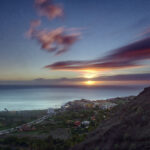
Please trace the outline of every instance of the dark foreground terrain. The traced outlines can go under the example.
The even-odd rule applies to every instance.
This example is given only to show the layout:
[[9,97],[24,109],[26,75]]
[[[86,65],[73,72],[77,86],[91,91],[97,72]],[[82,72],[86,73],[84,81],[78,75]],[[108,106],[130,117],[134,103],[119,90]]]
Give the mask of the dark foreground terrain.
[[77,145],[73,148],[70,150],[150,150],[150,86],[149,88],[145,88],[143,92],[142,92],[130,102],[124,105],[118,106],[114,108],[112,113],[110,119],[106,120],[102,123],[99,126],[96,130],[88,135],[85,141],[80,144]]
[[[29,126],[26,125],[21,128],[14,131],[8,134],[0,136],[0,150],[150,150],[150,88],[146,88],[139,95],[135,97],[125,98],[117,98],[110,101],[113,102],[117,104],[117,105],[110,109],[103,109],[100,107],[92,107],[88,103],[87,108],[74,107],[70,109],[57,110],[55,115],[51,115],[40,123],[38,124],[33,124]],[[11,126],[11,121],[14,126],[20,124],[20,118],[24,124],[25,123],[43,115],[47,112],[44,111],[39,111],[31,113],[30,112],[30,116],[28,112],[22,114],[27,117],[20,117],[20,113],[16,115],[10,113],[3,114],[2,123],[6,127]],[[77,101],[73,105],[77,106],[78,102],[82,103],[83,100]],[[12,116],[13,115],[13,120],[9,121]],[[12,121],[16,118],[14,122]]]

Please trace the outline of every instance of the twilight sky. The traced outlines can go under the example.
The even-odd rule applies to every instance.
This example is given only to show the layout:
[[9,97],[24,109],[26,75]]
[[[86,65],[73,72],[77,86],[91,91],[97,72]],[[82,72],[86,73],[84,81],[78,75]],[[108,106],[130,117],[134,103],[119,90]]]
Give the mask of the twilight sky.
[[32,80],[38,84],[65,85],[150,85],[150,10],[150,0],[113,0],[45,0],[1,0],[0,9],[0,76],[0,83],[20,83],[25,84]]

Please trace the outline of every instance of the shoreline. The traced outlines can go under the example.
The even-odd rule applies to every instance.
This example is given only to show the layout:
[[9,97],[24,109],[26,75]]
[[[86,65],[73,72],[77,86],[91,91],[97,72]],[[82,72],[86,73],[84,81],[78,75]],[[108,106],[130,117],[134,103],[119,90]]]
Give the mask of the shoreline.
[[107,100],[118,97],[124,97],[132,95],[137,95],[139,92],[135,90],[123,91],[118,94],[119,91],[114,89],[115,90],[108,91],[110,90],[102,90],[96,89],[98,90],[93,89],[92,91],[91,87],[88,91],[88,89],[81,90],[77,88],[75,89],[64,89],[60,88],[62,89],[30,89],[22,90],[24,89],[14,90],[6,90],[5,92],[1,91],[0,95],[1,103],[0,111],[3,111],[5,107],[6,108],[10,111],[18,111],[37,110],[42,110],[50,108],[48,107],[55,108],[61,108],[61,106],[68,102],[76,100],[86,99],[91,101],[100,100]]
[[64,106],[70,103],[76,104],[74,103],[76,102],[80,102],[78,103],[85,101],[93,103],[96,102],[100,103],[107,102],[111,102],[115,103],[119,100],[126,100],[124,101],[129,100],[129,101],[131,100],[135,97],[137,96],[132,96],[133,95],[129,96],[121,97],[117,97],[105,99],[98,100],[100,99],[97,100],[87,99],[74,100],[70,100],[67,102],[66,102],[58,107],[50,107],[43,109],[31,109],[27,110],[29,109],[19,110],[4,110],[8,108],[4,108],[3,110],[0,110],[0,113],[5,112],[34,112],[38,111],[36,112],[41,111],[46,111],[50,108],[55,110],[60,109]]
[[44,121],[50,117],[55,115],[58,113],[62,113],[66,111],[77,111],[77,112],[81,110],[99,109],[104,110],[109,110],[114,107],[120,104],[124,104],[128,102],[129,102],[135,98],[135,96],[130,96],[126,97],[118,97],[109,99],[101,100],[88,100],[84,99],[78,100],[69,101],[63,105],[59,108],[51,108],[39,110],[30,110],[12,111],[8,111],[7,109],[4,111],[0,111],[0,119],[4,121],[5,121],[5,119],[9,120],[9,118],[24,119],[24,123],[19,123],[19,124],[15,126],[14,125],[10,126],[8,123],[8,126],[0,129],[0,135],[4,135],[12,133],[22,129],[25,126],[31,126],[42,123]]

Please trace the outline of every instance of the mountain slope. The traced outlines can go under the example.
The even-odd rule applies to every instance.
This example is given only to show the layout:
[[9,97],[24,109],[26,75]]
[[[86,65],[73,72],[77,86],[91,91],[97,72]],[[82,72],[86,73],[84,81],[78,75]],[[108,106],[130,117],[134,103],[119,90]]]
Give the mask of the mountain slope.
[[142,92],[133,100],[127,104],[125,105],[119,106],[112,110],[110,118],[102,123],[100,125],[94,132],[90,133],[85,141],[71,149],[72,150],[138,150],[136,149],[143,150],[150,150],[150,86],[149,88],[145,88],[143,92]]

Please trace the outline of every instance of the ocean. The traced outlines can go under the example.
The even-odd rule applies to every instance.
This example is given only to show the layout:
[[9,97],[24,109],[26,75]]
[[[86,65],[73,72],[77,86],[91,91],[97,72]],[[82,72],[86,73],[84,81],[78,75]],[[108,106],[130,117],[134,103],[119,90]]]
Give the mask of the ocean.
[[10,86],[12,87],[7,86],[3,87],[4,86],[0,87],[0,111],[4,110],[6,108],[11,111],[28,110],[35,110],[51,108],[57,108],[69,101],[76,100],[84,99],[95,100],[101,100],[110,98],[128,96],[132,95],[136,95],[143,89],[127,88],[93,88],[67,87],[26,87],[22,86],[20,87],[16,87]]

